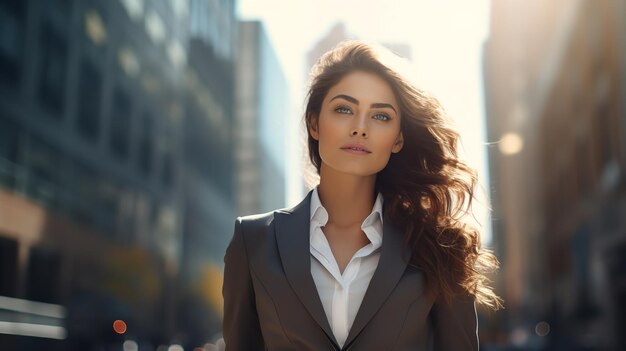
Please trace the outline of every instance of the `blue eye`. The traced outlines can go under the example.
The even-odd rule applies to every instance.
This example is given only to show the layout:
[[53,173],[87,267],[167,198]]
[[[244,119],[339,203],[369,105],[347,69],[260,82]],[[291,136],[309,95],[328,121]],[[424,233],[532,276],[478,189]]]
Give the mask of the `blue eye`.
[[391,119],[388,115],[381,113],[374,115],[374,118],[379,120],[386,121],[390,120]]
[[351,114],[352,112],[349,108],[341,106],[335,109],[335,111],[341,114]]

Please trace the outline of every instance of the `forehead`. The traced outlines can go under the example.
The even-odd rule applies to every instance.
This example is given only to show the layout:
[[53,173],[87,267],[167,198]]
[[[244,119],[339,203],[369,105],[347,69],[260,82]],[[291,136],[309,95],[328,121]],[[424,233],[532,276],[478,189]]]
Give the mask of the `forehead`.
[[365,103],[368,105],[372,103],[388,103],[397,106],[397,102],[392,89],[388,82],[380,76],[376,74],[363,71],[355,71],[346,75],[336,84],[330,88],[324,102],[329,101],[338,94],[344,94],[356,98],[361,104]]

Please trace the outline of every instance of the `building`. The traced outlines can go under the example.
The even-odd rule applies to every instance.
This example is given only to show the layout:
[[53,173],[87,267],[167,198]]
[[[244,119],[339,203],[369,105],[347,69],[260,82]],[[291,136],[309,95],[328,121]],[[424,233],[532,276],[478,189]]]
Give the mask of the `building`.
[[[342,41],[358,39],[357,36],[347,30],[343,22],[338,22],[332,26],[328,32],[319,39],[309,51],[307,55],[307,63],[306,67],[308,75],[308,72],[322,55],[333,48]],[[408,60],[412,60],[411,48],[409,45],[398,43],[380,43],[382,45],[396,54]]]
[[[484,46],[484,70],[488,139],[495,142],[489,153],[493,216],[494,243],[502,268],[496,283],[507,309],[501,315],[499,334],[512,345],[525,349],[567,350],[574,349],[623,349],[626,345],[623,334],[626,312],[623,301],[625,280],[626,222],[621,214],[626,212],[625,169],[626,115],[626,4],[622,1],[577,1],[527,2],[510,0],[492,2],[490,37]],[[494,336],[493,343],[503,338]]]
[[[233,172],[231,148],[233,67],[236,33],[233,2],[200,0],[180,1],[64,1],[52,2],[28,1],[4,1],[0,2],[0,120],[0,320],[10,322],[13,329],[0,328],[0,346],[9,349],[82,349],[118,347],[125,341],[149,348],[175,343],[197,347],[219,331],[219,301],[214,302],[219,279],[210,268],[219,267],[234,218]],[[16,322],[16,318],[45,325],[27,333],[38,337],[18,336],[28,325]],[[119,318],[128,327],[123,334],[116,334],[112,323]],[[193,324],[193,312],[207,324]],[[16,302],[30,307],[27,312],[15,308]]]
[[287,118],[295,118],[288,115],[289,98],[286,79],[273,48],[262,23],[257,21],[244,21],[239,24],[238,54],[236,80],[236,125],[234,133],[237,165],[238,213],[242,215],[264,212],[284,207],[286,203],[286,162]]
[[186,91],[182,176],[184,199],[184,224],[181,263],[184,268],[180,277],[182,292],[179,296],[178,333],[185,347],[197,347],[215,339],[221,332],[222,299],[221,291],[223,256],[233,232],[236,210],[237,191],[235,182],[236,172],[234,157],[234,117],[235,113],[234,80],[238,32],[233,1],[192,0],[190,4],[190,35],[185,76]]

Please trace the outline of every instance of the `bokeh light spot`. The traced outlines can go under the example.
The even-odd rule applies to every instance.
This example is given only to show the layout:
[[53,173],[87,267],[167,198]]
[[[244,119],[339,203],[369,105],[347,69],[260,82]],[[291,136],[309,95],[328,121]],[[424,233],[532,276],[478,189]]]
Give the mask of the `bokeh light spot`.
[[136,342],[133,340],[126,340],[123,344],[123,351],[138,351],[139,349],[137,342]]
[[500,140],[499,145],[500,152],[505,155],[513,155],[519,153],[523,148],[524,144],[523,140],[519,134],[515,133],[505,133]]
[[546,321],[542,321],[536,324],[535,331],[538,336],[546,336],[548,335],[550,331],[550,327],[549,323],[545,322]]
[[123,334],[126,332],[127,328],[127,327],[126,323],[122,320],[115,320],[113,323],[113,328],[115,332],[119,334]]

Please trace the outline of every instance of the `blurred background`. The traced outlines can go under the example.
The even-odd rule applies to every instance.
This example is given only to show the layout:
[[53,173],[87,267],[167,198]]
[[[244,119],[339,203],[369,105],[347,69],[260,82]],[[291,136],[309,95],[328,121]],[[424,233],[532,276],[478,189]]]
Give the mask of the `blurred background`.
[[319,56],[342,40],[354,38],[377,41],[411,61],[416,84],[439,98],[463,136],[462,156],[480,172],[482,192],[475,218],[482,229],[484,246],[493,250],[501,261],[501,270],[491,278],[507,308],[497,312],[478,310],[482,350],[626,350],[626,127],[626,0],[513,0],[365,2],[361,1],[199,0],[0,0],[0,350],[202,350],[221,336],[223,256],[237,216],[296,205],[315,182],[307,165],[302,114],[308,71]]

